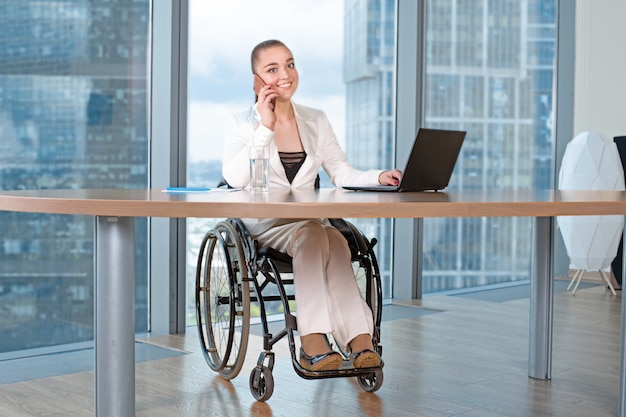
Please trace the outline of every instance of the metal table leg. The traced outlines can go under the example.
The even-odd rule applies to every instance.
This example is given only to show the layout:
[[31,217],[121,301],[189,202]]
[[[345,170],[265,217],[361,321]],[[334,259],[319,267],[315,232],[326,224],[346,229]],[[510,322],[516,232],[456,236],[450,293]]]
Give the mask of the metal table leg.
[[95,409],[97,417],[120,416],[135,416],[135,410],[134,287],[134,219],[130,217],[97,217],[96,235],[95,330]]
[[535,222],[535,237],[533,267],[533,273],[531,279],[530,308],[529,355],[529,377],[546,380],[551,379],[553,320],[553,305],[554,289],[552,276],[553,270],[552,248],[553,236],[553,225],[554,219],[550,217],[536,217]]

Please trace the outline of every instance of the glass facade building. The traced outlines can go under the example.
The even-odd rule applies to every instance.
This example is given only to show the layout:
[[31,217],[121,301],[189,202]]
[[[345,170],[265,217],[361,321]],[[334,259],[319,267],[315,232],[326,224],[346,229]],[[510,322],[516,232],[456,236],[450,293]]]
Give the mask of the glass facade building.
[[[360,169],[368,169],[375,168],[388,169],[394,166],[395,118],[396,0],[346,0],[344,16],[344,54],[343,75],[346,88],[346,143],[345,150],[348,158],[354,166]],[[350,219],[369,237],[376,237],[379,243],[375,248],[381,274],[383,293],[385,298],[391,298],[392,219]]]
[[[556,41],[556,0],[426,0],[425,5],[425,78],[423,88],[423,127],[466,130],[467,134],[449,189],[551,188],[553,163],[552,104]],[[346,0],[345,25],[344,77],[346,84],[346,148],[349,159],[358,167],[392,167],[394,155],[395,28],[396,2],[389,0]],[[531,265],[531,221],[525,218],[466,218],[462,219],[428,219],[424,221],[422,287],[424,293],[528,279]],[[377,252],[386,289],[390,287],[391,222],[387,220],[357,220],[370,236],[378,236],[381,242]]]
[[[556,0],[505,1],[429,0],[427,4],[425,67],[425,123],[427,127],[467,130],[467,135],[450,189],[552,189],[553,152],[552,111],[556,41]],[[423,292],[428,292],[529,279],[531,264],[531,221],[527,218],[467,218],[425,220],[423,280]]]
[[[0,146],[0,190],[72,188],[145,188],[148,184],[148,83],[147,70],[150,1],[7,0],[0,3]],[[94,217],[0,212],[0,357],[17,356],[13,352],[62,344],[74,344],[93,341]],[[136,327],[138,331],[147,331],[147,228],[145,220],[138,220],[136,235]]]

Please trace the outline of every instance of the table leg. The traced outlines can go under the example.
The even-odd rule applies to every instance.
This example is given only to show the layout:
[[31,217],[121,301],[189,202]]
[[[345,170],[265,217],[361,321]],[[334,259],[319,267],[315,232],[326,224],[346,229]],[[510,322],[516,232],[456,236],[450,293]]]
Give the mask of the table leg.
[[529,348],[529,377],[546,380],[551,379],[552,349],[553,319],[553,295],[554,289],[552,276],[553,272],[552,246],[553,238],[553,225],[554,219],[550,217],[537,217],[534,224],[535,232],[533,271],[531,278]]
[[[626,347],[626,304],[624,301],[624,296],[622,295],[622,321],[620,327],[620,338],[619,361],[619,388],[617,404],[617,415],[620,417],[624,417],[626,413],[626,359],[624,356],[624,347]],[[624,278],[626,271],[626,261],[622,262],[622,293],[624,292]],[[626,226],[624,229],[624,242],[626,243]],[[623,252],[626,256],[626,244],[623,247]],[[626,260],[625,256],[622,258]]]
[[112,416],[135,416],[135,406],[134,289],[134,219],[130,217],[101,217],[97,217],[96,236],[95,329],[95,401],[96,417]]

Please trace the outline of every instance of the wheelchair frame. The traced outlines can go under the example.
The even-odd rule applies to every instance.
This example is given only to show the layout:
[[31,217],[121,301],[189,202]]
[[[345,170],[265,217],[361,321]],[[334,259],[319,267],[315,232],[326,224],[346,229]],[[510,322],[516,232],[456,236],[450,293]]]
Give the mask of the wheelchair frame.
[[[235,378],[241,370],[246,355],[250,326],[250,303],[254,300],[258,304],[263,332],[263,348],[256,365],[250,375],[250,390],[256,400],[264,401],[270,398],[274,390],[273,370],[275,359],[272,347],[287,335],[294,369],[299,376],[308,379],[356,376],[360,385],[366,392],[373,392],[379,389],[383,382],[382,363],[379,367],[367,368],[352,368],[348,359],[349,354],[337,349],[344,356],[344,362],[339,370],[325,371],[312,371],[302,367],[298,361],[294,333],[297,329],[296,318],[291,312],[289,302],[295,300],[294,295],[286,290],[285,286],[293,286],[293,278],[282,278],[281,274],[292,274],[291,257],[270,247],[258,248],[258,242],[251,237],[241,219],[230,218],[220,222],[203,237],[198,256],[196,274],[196,315],[200,342],[205,360],[211,369],[227,380]],[[380,327],[382,312],[382,293],[379,269],[373,248],[377,242],[375,238],[370,241],[352,224],[342,219],[329,219],[348,241],[356,280],[373,315],[374,329],[372,340],[375,349],[382,357],[382,347],[380,343]],[[284,312],[284,328],[274,335],[270,331],[265,302],[281,301]],[[275,288],[278,294],[266,294],[271,288]]]

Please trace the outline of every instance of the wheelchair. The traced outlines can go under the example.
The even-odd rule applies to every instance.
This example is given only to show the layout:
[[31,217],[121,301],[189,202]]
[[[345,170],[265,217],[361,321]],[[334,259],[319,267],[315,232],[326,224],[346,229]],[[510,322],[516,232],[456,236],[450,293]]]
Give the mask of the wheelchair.
[[[297,329],[296,318],[291,312],[294,301],[291,257],[270,247],[259,247],[258,242],[251,237],[241,219],[230,218],[220,222],[203,237],[197,260],[195,293],[197,324],[202,352],[209,367],[226,380],[234,379],[241,370],[245,359],[251,323],[251,302],[257,303],[263,335],[263,349],[249,378],[249,384],[252,395],[257,401],[267,401],[274,391],[273,369],[275,361],[273,346],[286,336],[288,340],[293,367],[298,375],[306,379],[341,377],[356,377],[361,388],[368,392],[374,392],[380,388],[383,381],[382,365],[371,368],[352,368],[348,359],[350,354],[342,351],[334,342],[335,349],[343,355],[344,361],[339,370],[312,371],[302,367],[298,361],[294,333]],[[373,314],[374,331],[372,339],[375,350],[382,358],[382,347],[380,343],[380,327],[382,312],[382,293],[379,269],[373,249],[377,242],[375,238],[369,240],[351,223],[342,219],[329,219],[332,225],[341,231],[349,244],[355,278],[363,296]],[[266,306],[268,302],[281,303],[284,319],[278,321],[285,326],[275,334],[270,333],[270,318]]]

